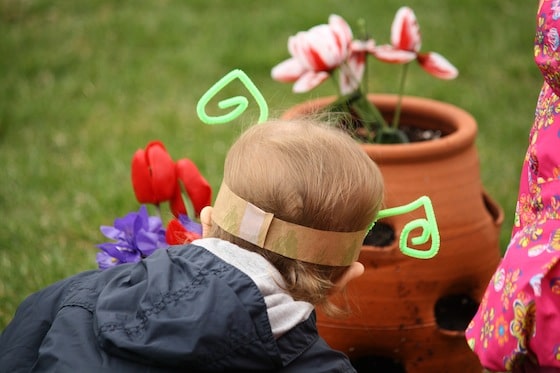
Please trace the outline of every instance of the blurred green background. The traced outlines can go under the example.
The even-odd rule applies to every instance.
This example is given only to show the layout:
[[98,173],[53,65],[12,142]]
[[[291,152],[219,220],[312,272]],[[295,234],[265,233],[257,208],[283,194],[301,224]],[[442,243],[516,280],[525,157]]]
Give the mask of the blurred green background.
[[[264,93],[274,117],[293,104],[309,98],[335,93],[332,84],[326,84],[308,94],[294,95],[290,85],[276,82],[269,77],[271,67],[288,57],[286,43],[289,36],[326,21],[330,13],[340,14],[356,29],[358,19],[363,18],[377,43],[389,43],[390,25],[398,7],[409,4],[417,15],[423,35],[423,51],[435,50],[449,59],[461,71],[457,81],[439,81],[415,66],[410,70],[406,93],[446,101],[466,109],[476,117],[479,127],[478,145],[484,187],[504,208],[506,215],[500,243],[504,249],[511,229],[520,168],[541,80],[533,61],[534,18],[537,1],[463,0],[409,0],[406,4],[396,0],[304,0],[265,1],[261,0],[162,0],[156,1],[120,0],[0,0],[0,331],[11,318],[18,303],[31,292],[78,271],[95,268],[95,244],[106,241],[99,231],[99,225],[111,225],[114,219],[138,208],[130,182],[130,162],[133,152],[155,138],[163,141],[174,159],[191,158],[216,190],[220,182],[223,158],[233,138],[257,118],[256,104],[238,121],[226,126],[209,126],[202,124],[195,114],[197,100],[216,81],[235,67],[244,70]],[[399,68],[375,63],[368,82],[372,92],[395,92]],[[228,93],[240,94],[239,87],[232,86]]]

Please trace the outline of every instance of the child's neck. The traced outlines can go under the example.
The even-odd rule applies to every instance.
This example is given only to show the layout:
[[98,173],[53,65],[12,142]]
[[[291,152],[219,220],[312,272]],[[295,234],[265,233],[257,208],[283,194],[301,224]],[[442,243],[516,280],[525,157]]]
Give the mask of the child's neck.
[[192,243],[205,248],[224,261],[240,270],[250,277],[260,290],[266,304],[269,319],[274,337],[278,338],[287,331],[291,329],[301,322],[307,319],[313,310],[313,305],[309,303],[301,301],[294,301],[292,297],[283,289],[284,283],[281,275],[275,267],[263,257],[257,253],[246,250],[227,241],[214,238],[205,238]]

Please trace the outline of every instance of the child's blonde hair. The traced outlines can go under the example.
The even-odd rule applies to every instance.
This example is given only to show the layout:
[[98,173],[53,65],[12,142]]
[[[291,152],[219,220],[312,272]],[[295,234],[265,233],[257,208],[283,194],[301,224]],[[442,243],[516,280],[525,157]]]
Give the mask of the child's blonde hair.
[[[376,217],[383,199],[383,180],[378,168],[353,139],[334,127],[308,120],[291,121],[272,121],[252,126],[231,147],[225,161],[223,182],[239,197],[282,220],[299,225],[327,231],[353,232],[367,228]],[[275,266],[284,277],[286,289],[296,300],[303,300],[322,307],[328,313],[336,313],[336,307],[329,302],[327,298],[336,281],[349,268],[314,264],[288,258],[250,243],[225,231],[214,223],[209,236],[225,239],[246,249],[260,253]]]

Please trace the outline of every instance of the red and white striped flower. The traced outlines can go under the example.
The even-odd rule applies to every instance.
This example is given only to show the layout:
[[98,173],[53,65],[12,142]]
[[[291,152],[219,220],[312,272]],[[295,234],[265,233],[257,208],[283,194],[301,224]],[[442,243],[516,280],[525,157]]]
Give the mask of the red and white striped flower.
[[307,92],[316,87],[329,77],[333,71],[342,65],[350,55],[350,48],[353,36],[351,29],[345,20],[337,15],[330,15],[329,23],[315,26],[307,31],[302,31],[290,37],[288,41],[288,49],[292,57],[282,62],[274,67],[271,74],[273,79],[283,82],[294,82],[293,91],[297,93]]
[[375,57],[382,61],[392,63],[402,64],[417,60],[421,67],[433,76],[443,79],[455,79],[458,75],[458,71],[448,60],[438,53],[434,52],[420,53],[421,45],[421,39],[420,28],[414,13],[409,7],[401,7],[397,12],[393,21],[391,29],[391,44],[376,47],[374,53]]
[[349,128],[351,134],[362,141],[383,143],[408,142],[408,138],[399,128],[401,100],[396,105],[392,123],[389,124],[377,107],[367,97],[367,84],[362,84],[369,55],[374,56],[380,61],[402,65],[401,78],[397,93],[399,97],[403,97],[409,63],[417,61],[424,70],[436,77],[443,79],[453,79],[458,76],[458,71],[447,59],[435,52],[421,53],[421,38],[419,25],[413,11],[408,7],[401,7],[396,14],[391,27],[390,44],[377,46],[374,40],[368,36],[364,26],[361,37],[354,40],[352,32],[347,22],[338,15],[330,15],[328,24],[319,25],[291,36],[288,41],[288,49],[291,57],[277,65],[271,71],[272,78],[281,82],[294,83],[293,91],[297,93],[307,92],[316,87],[329,77],[338,78],[339,96],[326,110],[335,112],[346,111],[356,123],[360,123],[360,132],[354,131],[354,127]]

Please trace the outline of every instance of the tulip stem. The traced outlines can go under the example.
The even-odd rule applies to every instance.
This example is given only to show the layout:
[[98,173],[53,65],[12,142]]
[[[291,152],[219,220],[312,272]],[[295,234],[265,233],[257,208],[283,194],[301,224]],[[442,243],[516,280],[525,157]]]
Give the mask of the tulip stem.
[[400,82],[398,90],[398,96],[392,123],[392,127],[394,128],[398,128],[400,120],[401,109],[404,89],[405,85],[406,77],[407,76],[409,63],[405,63],[407,64],[404,64],[402,69]]
[[[362,91],[368,93],[369,91],[369,66],[368,62],[369,60],[366,55],[364,66],[364,72],[362,82]],[[360,40],[367,42],[368,38],[367,25],[366,21],[362,18],[358,19],[358,25],[359,31],[362,35],[362,39]]]
[[160,220],[162,216],[161,211],[161,207],[159,203],[157,203],[155,204],[156,210],[157,215],[160,217]]

